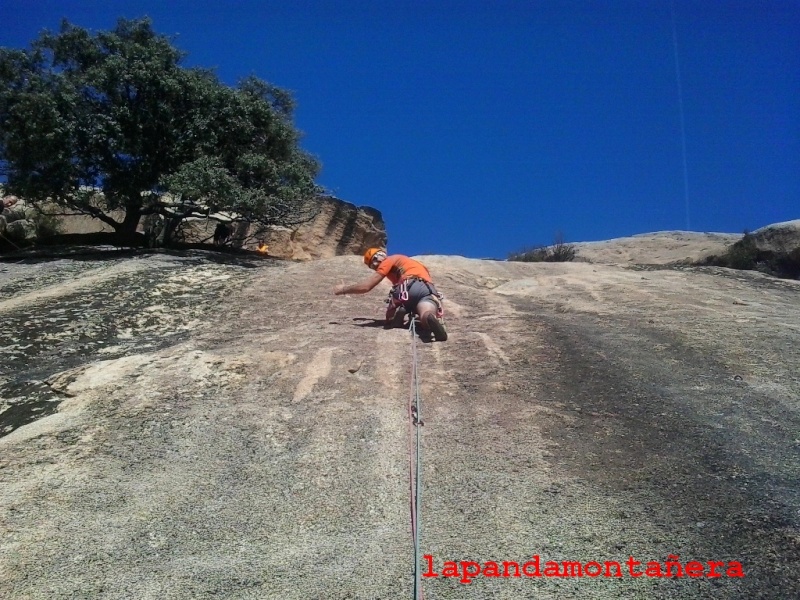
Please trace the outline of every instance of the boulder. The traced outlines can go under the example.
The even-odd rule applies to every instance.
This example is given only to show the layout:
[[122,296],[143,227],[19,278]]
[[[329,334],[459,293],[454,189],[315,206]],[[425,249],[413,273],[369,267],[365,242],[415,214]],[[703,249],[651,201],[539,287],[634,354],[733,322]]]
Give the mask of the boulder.
[[18,243],[23,242],[29,242],[35,240],[37,236],[36,226],[35,226],[34,222],[27,220],[17,220],[10,223],[7,223],[5,236],[11,240]]
[[768,225],[752,232],[751,234],[758,250],[779,253],[792,253],[800,250],[800,219]]
[[[370,207],[359,207],[334,197],[325,197],[321,199],[322,206],[318,215],[311,221],[294,228],[272,228],[264,238],[269,247],[270,255],[300,260],[327,258],[339,255],[359,254],[371,246],[386,247],[387,239],[384,222],[380,212]],[[253,250],[257,245],[257,239],[253,244]]]
[[[232,223],[231,245],[256,251],[261,240],[268,244],[268,255],[295,260],[306,260],[361,253],[370,246],[386,246],[387,240],[384,222],[380,211],[370,207],[356,205],[331,196],[322,196],[320,200],[320,210],[316,217],[307,223],[294,227],[273,227],[259,234],[258,227]],[[228,214],[220,213],[211,218],[190,218],[186,220],[182,229],[182,241],[190,243],[212,243],[216,226],[220,219],[229,219]],[[62,233],[91,233],[103,231],[112,231],[110,227],[96,219],[84,216],[61,217]],[[138,229],[143,233],[147,230],[144,218]],[[114,218],[121,220],[122,214],[115,214]]]

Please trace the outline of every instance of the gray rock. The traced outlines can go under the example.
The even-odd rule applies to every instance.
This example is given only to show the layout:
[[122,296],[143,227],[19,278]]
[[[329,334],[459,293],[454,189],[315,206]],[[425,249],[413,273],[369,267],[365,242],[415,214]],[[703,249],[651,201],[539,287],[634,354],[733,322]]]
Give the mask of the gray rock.
[[[384,313],[383,292],[345,298],[328,293],[338,283],[364,280],[369,271],[358,256],[335,257],[306,264],[246,257],[217,262],[211,253],[193,251],[40,261],[9,261],[0,265],[0,483],[0,598],[207,598],[249,600],[268,598],[405,598],[411,588],[408,403],[413,354],[419,365],[422,452],[421,546],[439,573],[444,560],[548,561],[621,562],[623,577],[481,578],[468,585],[443,576],[424,579],[426,596],[438,598],[800,598],[798,454],[800,334],[799,282],[725,269],[653,269],[647,274],[619,265],[576,263],[519,263],[448,256],[422,257],[444,295],[449,342],[429,344],[403,331],[372,327]],[[625,561],[662,561],[671,554],[687,561],[741,561],[747,577],[630,577]],[[484,281],[506,281],[491,290]],[[629,256],[646,256],[633,245]]]
[[784,252],[791,252],[800,249],[800,219],[796,220],[773,224],[756,230],[752,234],[758,248],[763,251]]
[[[260,239],[267,244],[270,256],[300,260],[327,258],[339,255],[360,254],[371,246],[385,247],[387,243],[386,227],[380,211],[367,206],[359,206],[331,196],[320,197],[320,212],[310,221],[291,227],[273,226],[262,232],[257,225],[238,224],[229,245],[255,250]],[[211,219],[193,217],[185,220],[182,233],[186,243],[211,243],[216,223],[227,218],[225,213],[218,213]],[[112,231],[109,226],[96,219],[83,215],[59,217],[62,234]],[[148,222],[143,218],[139,231],[143,233],[148,232]],[[113,218],[120,220],[125,216],[120,213],[111,213]]]
[[32,221],[26,220],[19,220],[6,224],[6,236],[13,241],[18,242],[27,242],[36,239],[36,226]]

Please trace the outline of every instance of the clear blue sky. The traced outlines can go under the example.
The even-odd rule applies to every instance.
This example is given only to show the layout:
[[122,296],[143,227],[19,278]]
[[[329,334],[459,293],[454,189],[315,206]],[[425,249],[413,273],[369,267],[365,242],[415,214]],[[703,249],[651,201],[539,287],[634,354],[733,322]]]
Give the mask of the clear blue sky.
[[390,252],[458,254],[473,257],[502,257],[525,246],[550,243],[559,230],[568,241],[590,241],[660,230],[737,232],[800,217],[800,0],[607,0],[447,1],[97,0],[0,0],[0,46],[25,47],[44,28],[56,30],[62,17],[88,29],[111,29],[119,17],[152,17],[155,28],[188,53],[187,66],[213,67],[228,85],[251,73],[292,91],[298,104],[296,123],[305,134],[302,145],[324,163],[319,183],[343,200],[380,209],[386,219]]

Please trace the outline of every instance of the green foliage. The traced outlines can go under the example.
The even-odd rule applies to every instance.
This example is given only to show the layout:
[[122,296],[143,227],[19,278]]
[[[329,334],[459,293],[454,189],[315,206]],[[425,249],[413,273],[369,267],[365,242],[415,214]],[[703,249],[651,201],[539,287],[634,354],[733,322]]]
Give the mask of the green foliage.
[[759,258],[759,252],[755,240],[752,235],[745,231],[742,239],[731,245],[727,252],[723,258],[725,265],[731,268],[743,270],[752,270],[756,268]]
[[58,235],[61,231],[61,223],[58,218],[44,211],[35,210],[29,219],[34,223],[36,230],[36,235],[38,240],[43,240]]
[[718,256],[712,256],[698,264],[719,266],[742,270],[753,270],[783,278],[800,279],[800,248],[796,248],[790,251],[784,249],[774,250],[759,249],[756,239],[753,235],[745,231],[742,239],[731,245],[725,254]]
[[508,260],[512,261],[529,262],[568,262],[574,260],[576,252],[575,246],[564,242],[562,237],[559,233],[551,246],[542,246],[525,249],[509,255]]
[[[61,207],[96,216],[122,233],[131,233],[143,214],[159,213],[171,220],[226,210],[236,219],[268,225],[290,225],[312,217],[319,188],[313,183],[319,169],[317,161],[299,148],[300,134],[292,123],[293,101],[289,93],[251,76],[234,88],[224,85],[210,70],[182,68],[183,54],[153,30],[149,20],[120,20],[113,31],[92,33],[63,21],[59,34],[44,33],[26,50],[0,48],[0,169],[7,178],[8,191],[35,203],[54,202]],[[119,223],[110,215],[113,210],[124,210],[125,218]]]

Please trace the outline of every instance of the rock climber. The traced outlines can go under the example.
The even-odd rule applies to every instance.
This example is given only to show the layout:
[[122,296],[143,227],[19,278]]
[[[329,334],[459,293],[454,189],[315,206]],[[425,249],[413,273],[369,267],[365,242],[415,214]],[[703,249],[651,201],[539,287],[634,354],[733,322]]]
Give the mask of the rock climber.
[[363,294],[373,290],[386,276],[392,284],[386,316],[386,328],[401,325],[406,314],[417,315],[420,324],[430,330],[437,341],[447,341],[447,334],[442,319],[442,298],[434,286],[428,269],[421,263],[406,256],[398,254],[387,256],[384,249],[372,247],[364,253],[364,263],[376,273],[368,279],[354,285],[339,285],[334,288],[334,295]]

